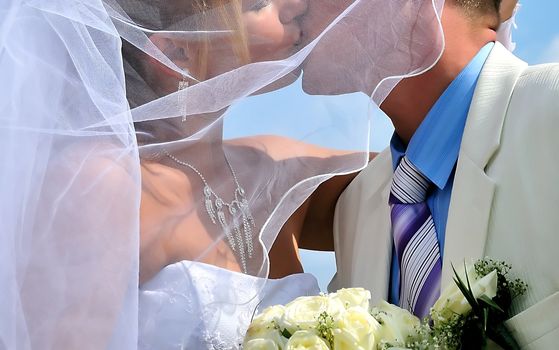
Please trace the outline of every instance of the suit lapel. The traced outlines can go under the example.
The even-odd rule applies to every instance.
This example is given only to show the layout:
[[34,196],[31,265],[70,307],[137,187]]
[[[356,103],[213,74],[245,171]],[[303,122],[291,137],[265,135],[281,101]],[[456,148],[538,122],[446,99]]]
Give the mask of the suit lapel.
[[342,195],[338,204],[336,212],[335,227],[337,232],[336,252],[342,260],[338,264],[338,271],[340,275],[335,277],[338,281],[332,286],[333,288],[346,287],[362,287],[372,291],[373,302],[387,298],[392,248],[390,217],[390,210],[388,202],[392,173],[391,152],[387,149],[376,157],[367,168],[363,170]]
[[485,173],[485,169],[492,157],[499,148],[502,129],[509,102],[518,78],[526,66],[524,62],[520,61],[501,45],[496,43],[485,64],[478,81],[466,123],[457,165],[445,236],[442,282],[443,288],[452,282],[452,264],[457,268],[466,260],[483,258],[484,254],[492,203],[496,185]]
[[371,197],[371,202],[380,203],[380,210],[373,211],[374,215],[370,216],[370,232],[375,236],[374,241],[374,250],[367,255],[370,261],[374,256],[374,261],[378,262],[378,266],[372,268],[376,270],[369,273],[370,279],[370,289],[373,293],[372,297],[375,304],[381,299],[388,300],[388,293],[390,277],[390,272],[392,253],[392,239],[390,217],[390,208],[388,204],[391,181],[388,181],[372,199]]

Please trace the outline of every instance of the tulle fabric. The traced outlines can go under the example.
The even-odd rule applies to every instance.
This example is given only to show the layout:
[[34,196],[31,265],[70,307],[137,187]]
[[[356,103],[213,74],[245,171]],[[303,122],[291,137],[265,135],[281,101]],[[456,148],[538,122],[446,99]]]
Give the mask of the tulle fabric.
[[[137,324],[138,212],[140,201],[140,178],[137,147],[124,88],[124,74],[117,64],[122,61],[119,51],[120,38],[102,4],[94,2],[62,8],[55,3],[12,1],[3,9],[0,52],[2,82],[0,104],[1,115],[0,138],[1,155],[0,190],[2,201],[0,213],[0,272],[2,296],[0,303],[0,349],[134,348],[137,341],[133,325]],[[88,129],[90,125],[116,119],[119,123]]]
[[[164,241],[177,234],[186,248],[170,262],[200,262],[258,277],[247,293],[217,293],[227,285],[214,287],[218,304],[232,306],[249,303],[259,296],[268,275],[268,253],[282,225],[320,183],[335,175],[354,172],[367,165],[372,104],[379,104],[401,77],[420,73],[435,63],[442,49],[439,15],[444,1],[311,0],[297,17],[303,36],[287,50],[277,53],[269,50],[259,59],[252,57],[250,46],[266,46],[267,37],[253,34],[229,56],[231,38],[236,35],[236,20],[242,21],[247,8],[232,2],[216,6],[205,4],[203,15],[194,12],[183,18],[177,9],[169,10],[174,1],[92,0],[4,0],[0,14],[0,165],[0,243],[0,349],[136,349],[138,344],[138,291],[142,262],[151,257],[150,242]],[[227,202],[233,202],[238,185],[245,190],[246,203],[254,220],[249,231],[242,226],[240,213],[227,213],[225,225],[210,222],[201,174],[212,189]],[[202,46],[210,42],[215,54],[204,59],[218,63],[215,74],[199,75],[177,64],[176,51],[166,52],[164,44],[178,38]],[[164,218],[151,223],[147,199],[155,201]],[[195,167],[199,173],[172,160],[168,154]],[[193,315],[187,327],[196,327],[202,315]],[[180,90],[175,86],[182,78],[189,86]],[[242,49],[248,47],[248,59],[239,59]],[[153,66],[161,75],[145,74]],[[136,52],[131,60],[125,50]],[[187,183],[187,188],[172,186]]]

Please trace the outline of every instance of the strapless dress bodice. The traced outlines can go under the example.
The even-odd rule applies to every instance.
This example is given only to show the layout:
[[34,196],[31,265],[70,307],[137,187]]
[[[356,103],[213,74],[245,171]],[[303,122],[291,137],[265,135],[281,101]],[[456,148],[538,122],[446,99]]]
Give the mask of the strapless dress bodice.
[[309,274],[297,274],[276,280],[259,278],[196,262],[184,261],[167,266],[148,282],[142,285],[139,292],[139,349],[184,349],[201,350],[205,349],[220,350],[238,349],[253,316],[268,306],[287,303],[300,296],[315,295],[320,292],[316,278]]

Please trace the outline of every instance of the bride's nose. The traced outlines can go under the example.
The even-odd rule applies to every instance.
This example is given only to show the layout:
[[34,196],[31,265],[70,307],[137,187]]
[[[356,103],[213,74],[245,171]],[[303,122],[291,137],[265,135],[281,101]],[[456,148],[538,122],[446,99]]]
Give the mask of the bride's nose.
[[303,15],[307,10],[308,4],[308,0],[280,0],[280,11],[279,15],[280,17],[280,21],[285,24],[292,22],[296,18]]

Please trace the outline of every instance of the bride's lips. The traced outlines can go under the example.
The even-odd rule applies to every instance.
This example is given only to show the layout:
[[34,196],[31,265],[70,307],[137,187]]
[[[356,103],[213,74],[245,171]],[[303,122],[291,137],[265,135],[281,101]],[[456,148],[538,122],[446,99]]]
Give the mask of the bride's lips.
[[297,2],[296,8],[296,12],[292,14],[290,22],[290,26],[292,38],[292,46],[298,47],[304,43],[304,35],[305,31],[303,29],[303,22],[308,13],[309,4],[309,0],[302,0]]
[[304,40],[304,34],[302,30],[300,30],[299,34],[299,38],[294,42],[294,46],[296,47],[300,47],[301,45],[304,41],[303,38]]
[[303,32],[299,23],[294,20],[289,24],[284,27],[284,32],[282,40],[279,44],[278,48],[284,48],[281,50],[288,50],[288,51],[296,49],[300,46],[303,40]]

